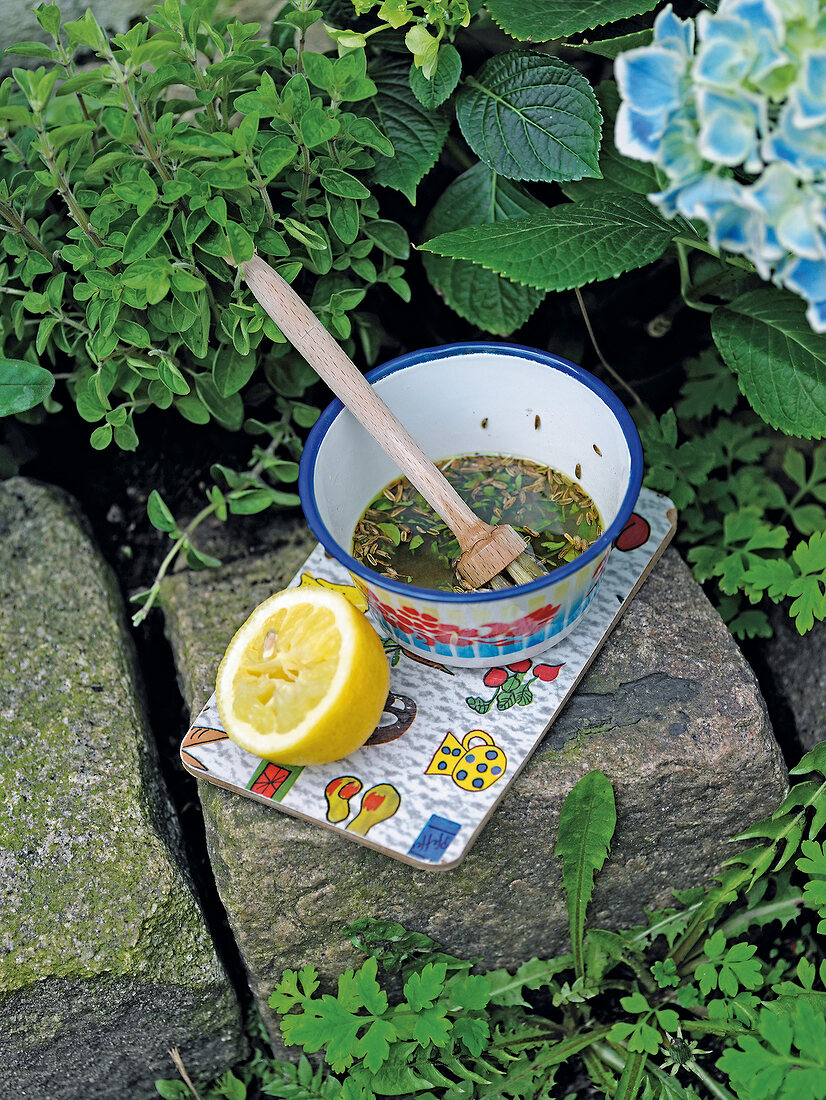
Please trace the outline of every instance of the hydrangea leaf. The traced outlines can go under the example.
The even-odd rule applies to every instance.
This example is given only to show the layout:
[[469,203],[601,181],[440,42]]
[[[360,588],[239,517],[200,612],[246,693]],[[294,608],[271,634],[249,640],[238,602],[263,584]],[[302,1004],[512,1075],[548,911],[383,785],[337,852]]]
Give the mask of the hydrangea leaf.
[[548,182],[599,176],[598,157],[602,121],[598,103],[589,83],[573,66],[555,57],[515,50],[496,55],[484,64],[477,74],[465,82],[455,99],[457,119],[467,142],[481,160],[506,178]]
[[[431,254],[424,257],[424,266],[431,284],[455,312],[483,330],[506,337],[526,322],[545,296],[544,291],[514,283],[486,268],[465,260],[454,260]],[[500,177],[486,165],[479,163],[453,181],[440,197],[429,216],[424,229],[425,237],[433,237],[453,229],[475,225],[501,222],[546,211],[546,207],[518,185]]]
[[663,255],[678,229],[661,219],[645,199],[628,196],[585,200],[553,208],[546,213],[462,229],[441,235],[420,246],[422,250],[453,258],[470,260],[518,282],[545,290],[564,290],[613,277],[653,262]]
[[401,191],[414,204],[417,186],[439,157],[448,131],[448,120],[442,113],[426,109],[410,94],[409,65],[405,60],[382,60],[371,67],[371,75],[377,87],[377,95],[364,103],[363,112],[390,139],[396,154],[391,158],[378,153],[373,174],[375,183]]
[[607,191],[628,192],[644,195],[660,190],[665,184],[665,175],[653,164],[631,159],[619,153],[614,143],[614,126],[619,103],[619,92],[614,81],[604,81],[596,87],[595,92],[603,117],[603,134],[599,157],[599,168],[603,178],[563,182],[561,188],[567,197],[575,201],[589,197],[597,197]]
[[414,65],[410,67],[409,76],[410,87],[419,102],[428,110],[434,110],[443,104],[455,90],[461,75],[462,62],[460,54],[453,45],[447,43],[441,46],[438,55],[438,67],[429,79],[423,75],[422,69]]
[[566,43],[566,47],[572,49],[580,49],[592,54],[614,60],[619,54],[631,49],[646,46],[651,43],[653,36],[652,30],[647,29],[620,36],[593,41],[586,41],[579,43]]
[[772,289],[759,289],[739,296],[725,308],[716,310],[712,318],[712,331],[715,342],[726,363],[736,372],[741,390],[757,413],[770,425],[790,435],[806,438],[822,438],[826,433],[826,336],[813,333],[805,317],[805,304],[795,296]]
[[656,0],[489,0],[486,6],[493,19],[506,33],[518,39],[539,42],[550,41],[652,10],[656,5]]

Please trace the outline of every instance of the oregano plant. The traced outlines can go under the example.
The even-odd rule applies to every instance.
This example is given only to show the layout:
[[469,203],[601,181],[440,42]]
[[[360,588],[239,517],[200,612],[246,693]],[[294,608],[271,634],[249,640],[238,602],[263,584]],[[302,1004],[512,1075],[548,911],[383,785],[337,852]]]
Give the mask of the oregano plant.
[[213,564],[190,537],[205,514],[252,513],[274,505],[292,505],[302,433],[317,413],[301,399],[314,376],[248,292],[235,266],[257,251],[302,292],[337,339],[373,359],[380,336],[374,317],[358,310],[371,288],[381,284],[408,299],[402,264],[410,248],[405,228],[382,215],[368,181],[377,157],[392,161],[394,147],[373,121],[356,109],[376,92],[362,47],[332,58],[305,50],[305,31],[322,16],[310,2],[288,5],[279,18],[285,49],[261,36],[259,25],[215,16],[215,0],[165,0],[126,33],[109,38],[92,15],[62,23],[57,5],[41,3],[35,14],[52,43],[18,42],[8,53],[38,58],[38,69],[15,69],[0,85],[0,217],[6,225],[0,244],[0,413],[35,421],[70,400],[90,427],[91,447],[133,450],[139,444],[140,414],[152,406],[196,424],[258,434],[248,469],[236,472],[217,464],[205,509],[189,524],[179,525],[155,492],[149,498],[149,520],[174,538],[173,553],[161,567],[161,576],[179,549],[193,567]]

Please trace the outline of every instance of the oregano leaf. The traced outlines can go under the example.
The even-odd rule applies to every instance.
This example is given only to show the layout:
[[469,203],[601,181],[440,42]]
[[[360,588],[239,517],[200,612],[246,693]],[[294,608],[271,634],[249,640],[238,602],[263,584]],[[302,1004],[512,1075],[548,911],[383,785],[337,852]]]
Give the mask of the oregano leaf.
[[35,407],[43,402],[51,393],[55,383],[54,377],[50,371],[38,365],[22,360],[0,358],[0,417],[13,415]]

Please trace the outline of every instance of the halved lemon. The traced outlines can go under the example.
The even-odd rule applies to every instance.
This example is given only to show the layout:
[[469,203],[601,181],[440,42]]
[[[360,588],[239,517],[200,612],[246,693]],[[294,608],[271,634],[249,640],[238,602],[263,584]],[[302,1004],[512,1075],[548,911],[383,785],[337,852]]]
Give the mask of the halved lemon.
[[389,690],[389,666],[379,637],[366,618],[341,593],[311,586],[284,590],[259,605],[233,637],[217,670],[216,699],[221,720],[230,738],[255,755],[281,764],[306,765],[325,763],[343,758],[363,745],[378,724]]

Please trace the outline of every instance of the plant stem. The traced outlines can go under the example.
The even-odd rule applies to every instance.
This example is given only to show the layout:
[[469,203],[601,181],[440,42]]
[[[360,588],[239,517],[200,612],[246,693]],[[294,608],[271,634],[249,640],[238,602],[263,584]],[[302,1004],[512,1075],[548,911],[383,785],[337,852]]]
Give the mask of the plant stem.
[[69,182],[56,162],[55,150],[48,138],[42,115],[37,115],[36,120],[36,131],[40,139],[40,155],[50,171],[55,181],[57,188],[64,200],[71,216],[96,248],[103,248],[103,242],[98,236],[76,198]]
[[169,182],[173,178],[161,161],[160,153],[151,131],[151,125],[145,112],[137,102],[131,89],[126,71],[120,66],[111,49],[107,47],[107,57],[115,78],[123,93],[126,104],[137,129],[141,142],[147,155],[154,165],[163,182]]
[[713,313],[716,307],[701,301],[693,296],[693,290],[685,244],[677,241],[677,256],[680,273],[680,293],[685,304],[690,308],[703,312]]
[[750,858],[738,868],[737,872],[725,877],[725,886],[709,891],[692,921],[676,941],[669,954],[679,968],[690,956],[692,950],[703,935],[718,909],[734,899],[741,889],[746,889],[763,874],[771,869],[777,851],[790,837],[796,845],[805,826],[807,806],[826,795],[826,780],[818,790],[796,814],[788,816],[780,833],[772,837],[770,844],[749,850]]
[[741,269],[751,273],[755,272],[754,266],[748,261],[737,256],[719,252],[701,238],[690,238],[682,236],[677,236],[673,240],[676,245],[681,245],[696,249]]
[[[155,603],[160,592],[160,585],[170,568],[175,558],[201,522],[218,509],[218,502],[212,502],[200,511],[181,532],[164,558],[156,574],[145,603],[132,617],[132,626],[138,626],[144,620]],[[279,441],[273,438],[265,449],[261,452],[261,457],[250,469],[247,476],[256,479],[265,469],[266,459],[275,453]],[[233,494],[229,493],[226,499],[231,499]]]
[[302,158],[302,171],[303,175],[300,199],[300,203],[302,210],[306,207],[307,195],[309,190],[311,170],[309,149],[302,142],[301,146]]
[[645,1072],[647,1057],[646,1052],[629,1052],[625,1062],[621,1077],[614,1096],[614,1100],[634,1100],[640,1088]]
[[132,618],[133,625],[137,626],[143,621],[154,604],[160,591],[160,586],[175,558],[193,532],[206,518],[217,510],[218,505],[216,501],[208,505],[199,512],[190,522],[175,541],[161,563],[154,580],[147,601]]
[[[66,52],[58,35],[56,39],[57,48],[59,52],[61,63],[68,77],[76,75],[72,60]],[[91,121],[91,117],[88,111],[85,100],[80,92],[76,92],[75,97],[80,107],[84,120]],[[99,150],[99,146],[96,132],[93,131],[91,135],[93,150],[96,154]]]
[[11,205],[0,201],[0,213],[11,225],[4,227],[0,225],[0,230],[4,229],[19,234],[29,245],[48,259],[54,269],[58,269],[59,266],[53,257],[42,243],[28,228],[22,218]]
[[638,406],[642,409],[646,408],[637,393],[607,361],[597,343],[591,322],[579,287],[575,287],[574,290],[586,327],[592,346],[599,359],[602,366],[611,376],[617,384],[627,392]]
[[19,158],[19,162],[23,164],[27,168],[29,168],[29,164],[25,156],[20,148],[8,134],[4,134],[2,138],[3,143],[15,158]]
[[192,1095],[197,1100],[201,1100],[200,1095],[192,1082],[185,1068],[177,1047],[168,1051],[170,1056],[186,1086]]
[[268,224],[270,228],[274,227],[275,221],[275,215],[265,182],[262,177],[255,162],[254,157],[251,155],[247,157],[247,162],[250,168],[258,190],[265,207]]
[[730,1090],[710,1076],[706,1071],[695,1062],[692,1067],[692,1071],[703,1083],[716,1100],[735,1100],[734,1096]]

